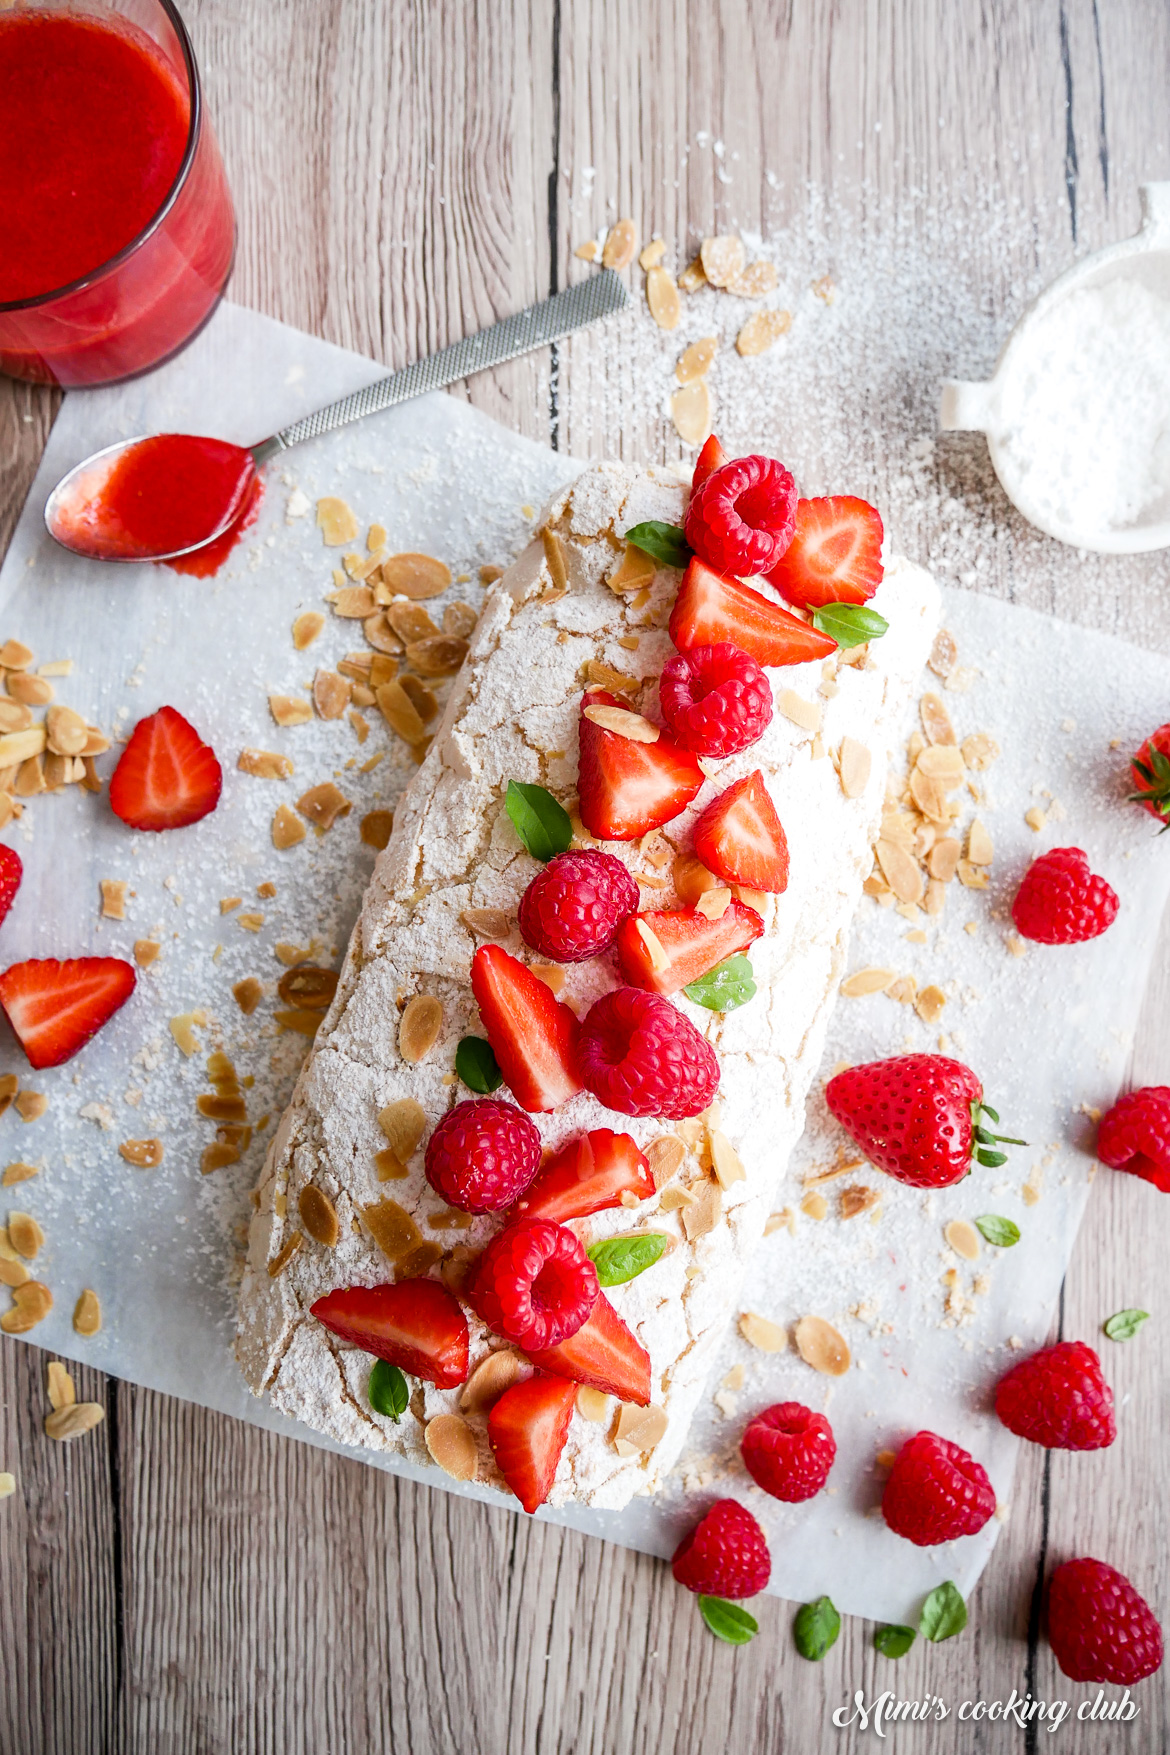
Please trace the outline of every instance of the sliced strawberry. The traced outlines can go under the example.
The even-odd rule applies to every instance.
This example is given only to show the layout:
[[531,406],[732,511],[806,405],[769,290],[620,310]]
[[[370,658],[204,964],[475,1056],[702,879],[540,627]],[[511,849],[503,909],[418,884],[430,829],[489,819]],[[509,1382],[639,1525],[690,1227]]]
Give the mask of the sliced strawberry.
[[505,1483],[531,1515],[549,1497],[576,1403],[577,1383],[539,1372],[527,1380],[513,1384],[495,1403],[488,1416],[488,1438]]
[[195,728],[176,710],[165,705],[136,726],[111,778],[109,793],[111,809],[129,826],[140,830],[157,831],[191,825],[215,809],[222,791],[222,770],[213,750],[203,742]]
[[695,555],[686,568],[669,623],[670,636],[679,651],[728,641],[762,665],[777,666],[808,662],[838,651],[836,641],[800,620],[736,578],[715,571]]
[[469,1338],[466,1317],[452,1294],[436,1281],[416,1278],[390,1285],[340,1287],[312,1303],[311,1314],[340,1338],[400,1368],[404,1372],[445,1389],[457,1387],[467,1379]]
[[713,433],[708,438],[701,449],[696,461],[692,481],[692,491],[697,490],[710,475],[728,461],[719,440]]
[[643,1406],[649,1405],[651,1393],[651,1359],[603,1293],[599,1292],[589,1319],[575,1334],[555,1347],[527,1353],[527,1357],[541,1370],[553,1372],[628,1402]]
[[471,984],[492,1049],[505,1080],[521,1108],[531,1112],[546,1112],[569,1100],[584,1088],[576,1070],[577,1018],[570,1008],[556,999],[547,985],[496,944],[482,945],[472,960]]
[[17,852],[9,846],[0,844],[0,924],[7,917],[20,886],[23,869],[22,862]]
[[883,578],[881,551],[884,527],[878,511],[866,502],[850,495],[798,500],[794,537],[777,565],[766,576],[786,600],[800,607],[817,608],[832,602],[865,603],[875,593]]
[[137,983],[133,966],[119,958],[85,957],[62,962],[55,959],[31,960],[14,964],[0,975],[0,1002],[32,1066],[38,1070],[58,1065],[74,1056],[129,998]]
[[657,1190],[648,1162],[631,1135],[598,1128],[567,1142],[533,1182],[514,1208],[517,1217],[540,1218],[558,1223],[621,1205],[623,1194],[630,1193],[640,1200],[651,1198]]
[[760,771],[756,771],[731,785],[708,806],[694,826],[694,852],[704,866],[726,882],[769,893],[783,893],[788,883],[789,857],[785,834]]
[[[719,918],[710,919],[696,909],[650,911],[627,918],[618,931],[615,948],[620,971],[630,985],[668,996],[691,984],[727,958],[743,950],[762,934],[765,925],[757,911],[733,899]],[[638,928],[641,922],[667,957],[665,968],[655,949]]]
[[656,743],[642,743],[610,731],[583,716],[585,706],[621,707],[625,705],[603,690],[589,690],[583,697],[579,733],[579,805],[582,821],[591,834],[602,840],[630,841],[679,816],[701,788],[704,776],[695,756],[662,737]]

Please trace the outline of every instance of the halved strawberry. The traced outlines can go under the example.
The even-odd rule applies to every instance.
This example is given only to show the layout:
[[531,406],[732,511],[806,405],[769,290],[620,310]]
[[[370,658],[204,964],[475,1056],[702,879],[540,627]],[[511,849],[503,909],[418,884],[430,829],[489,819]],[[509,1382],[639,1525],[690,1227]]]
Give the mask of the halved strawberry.
[[496,1401],[488,1416],[488,1438],[505,1483],[531,1515],[549,1497],[576,1403],[577,1383],[539,1372],[527,1380],[514,1384]]
[[576,1333],[555,1347],[527,1352],[526,1356],[541,1370],[553,1372],[640,1406],[649,1405],[651,1393],[651,1362],[649,1356],[603,1293],[599,1292],[589,1319]]
[[6,845],[0,845],[0,924],[5,919],[11,908],[21,883],[23,868],[19,855],[14,849]]
[[467,1379],[469,1338],[466,1317],[452,1294],[436,1281],[417,1278],[390,1284],[338,1288],[312,1303],[311,1314],[340,1338],[400,1368],[404,1372],[445,1389],[457,1387]]
[[576,1069],[577,1018],[570,1008],[556,999],[547,985],[497,944],[482,945],[473,958],[470,981],[492,1049],[505,1080],[521,1108],[535,1113],[552,1110],[584,1089]]
[[814,609],[832,602],[864,603],[874,595],[884,576],[881,555],[883,524],[878,511],[866,502],[850,495],[798,500],[794,537],[777,564],[766,577],[791,604]]
[[694,851],[703,865],[728,883],[770,893],[784,892],[788,883],[789,857],[785,834],[760,771],[756,771],[731,785],[708,806],[694,826]]
[[545,1219],[557,1223],[621,1205],[623,1193],[631,1193],[639,1200],[651,1198],[657,1189],[646,1158],[630,1135],[601,1127],[567,1142],[538,1176],[515,1206],[516,1217]]
[[692,491],[698,489],[707,478],[728,460],[719,441],[713,433],[708,438],[702,447],[696,461],[692,481]]
[[585,706],[627,706],[603,690],[590,690],[582,697],[582,716],[579,723],[579,805],[582,822],[591,834],[602,840],[630,841],[678,817],[699,791],[705,778],[695,756],[662,737],[655,743],[642,743],[612,732],[584,717]]
[[670,619],[668,632],[679,651],[728,641],[762,665],[781,666],[826,657],[838,650],[837,642],[794,616],[737,579],[715,571],[695,555],[687,566]]
[[[762,934],[765,925],[757,911],[732,899],[721,916],[711,920],[697,909],[649,911],[627,918],[619,929],[615,946],[620,972],[630,985],[664,995],[671,995],[695,981],[725,959],[743,950]],[[641,922],[668,958],[664,968],[656,950],[639,929]]]
[[84,957],[62,961],[51,959],[21,961],[0,974],[0,1001],[32,1067],[42,1070],[66,1062],[81,1049],[129,998],[137,983],[134,968],[122,959],[106,957]]
[[175,709],[165,706],[137,724],[111,778],[109,793],[111,809],[129,826],[140,830],[159,831],[190,825],[215,810],[222,791],[222,770],[213,750],[203,742],[195,728]]

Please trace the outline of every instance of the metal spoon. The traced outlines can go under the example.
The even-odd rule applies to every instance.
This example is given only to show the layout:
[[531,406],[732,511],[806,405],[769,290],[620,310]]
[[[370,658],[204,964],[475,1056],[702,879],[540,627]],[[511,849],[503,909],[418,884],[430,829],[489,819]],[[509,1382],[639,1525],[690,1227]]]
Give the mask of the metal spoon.
[[[574,331],[625,308],[631,299],[616,271],[601,270],[582,283],[495,324],[295,422],[249,449],[255,470],[281,451],[559,340]],[[93,559],[124,561],[166,560],[201,549],[225,531],[239,515],[251,477],[217,526],[186,547],[156,553],[127,555],[103,550],[99,532],[78,527],[78,511],[97,502],[96,496],[121,457],[145,436],[140,436],[107,447],[91,455],[62,478],[50,494],[45,507],[45,521],[49,534],[66,549]]]

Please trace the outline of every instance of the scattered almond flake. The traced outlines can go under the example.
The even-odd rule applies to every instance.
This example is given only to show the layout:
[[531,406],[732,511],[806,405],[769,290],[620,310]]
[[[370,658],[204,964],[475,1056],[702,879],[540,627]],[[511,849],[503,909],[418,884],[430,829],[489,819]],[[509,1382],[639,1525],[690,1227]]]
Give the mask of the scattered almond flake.
[[574,256],[579,259],[590,262],[596,260],[598,255],[598,247],[596,241],[592,239],[588,239],[574,248]]
[[9,696],[20,703],[30,707],[46,705],[53,699],[54,693],[52,685],[47,679],[29,674],[21,673],[10,673],[5,681]]
[[960,1256],[967,1261],[977,1260],[980,1254],[980,1239],[975,1227],[968,1219],[958,1218],[950,1221],[944,1228],[944,1236],[948,1245]]
[[286,1239],[277,1253],[267,1264],[269,1278],[275,1278],[279,1276],[292,1258],[304,1244],[304,1234],[299,1231],[293,1231]]
[[406,673],[399,679],[402,687],[425,725],[437,715],[438,705],[437,698],[431,689],[419,677]]
[[958,666],[944,681],[944,687],[949,691],[964,693],[968,691],[979,674],[977,670],[971,667]]
[[0,698],[0,732],[11,733],[26,730],[32,723],[32,716],[29,708],[14,701]]
[[957,662],[957,646],[953,636],[947,629],[940,629],[936,635],[927,661],[930,669],[937,675],[944,678],[950,674]]
[[634,651],[638,649],[640,642],[640,636],[636,635],[618,636],[617,644],[627,650]]
[[726,290],[734,296],[744,298],[760,298],[775,290],[779,282],[778,270],[771,261],[759,260],[748,265],[727,284]]
[[876,1191],[864,1185],[850,1185],[840,1190],[839,1203],[839,1212],[842,1220],[848,1220],[878,1205],[880,1197]]
[[792,689],[783,689],[776,698],[777,709],[785,718],[811,732],[820,731],[822,720],[822,708],[820,703],[808,701]]
[[653,557],[633,545],[627,545],[620,564],[607,581],[609,589],[618,595],[636,593],[653,580],[658,566]]
[[975,771],[985,771],[996,760],[1000,753],[1000,747],[994,738],[986,733],[976,733],[962,740],[961,751],[965,763],[968,768]]
[[975,817],[969,826],[968,837],[967,859],[973,865],[988,866],[992,863],[994,853],[993,844],[989,833],[981,821]]
[[[238,1146],[226,1140],[217,1139],[217,1141],[207,1146],[202,1153],[200,1161],[201,1174],[208,1175],[239,1162],[241,1153]],[[279,1273],[284,1264],[283,1260],[277,1268],[269,1263],[269,1274]],[[289,1256],[300,1244],[295,1241],[288,1250]]]
[[883,1469],[892,1469],[897,1455],[897,1451],[887,1448],[878,1451],[875,1457],[875,1465]]
[[306,611],[297,616],[292,625],[292,633],[294,646],[297,651],[305,650],[320,634],[325,624],[325,616],[317,611]]
[[305,839],[306,829],[287,804],[280,804],[276,810],[272,825],[271,836],[274,847],[279,851],[287,850]]
[[711,921],[721,919],[726,912],[732,900],[730,887],[716,885],[715,887],[705,890],[701,893],[694,904],[696,911]]
[[362,624],[364,637],[377,654],[384,656],[396,656],[403,651],[402,643],[390,624],[384,609],[379,609],[376,613],[365,619]]
[[644,1152],[657,1189],[662,1191],[680,1169],[686,1155],[685,1145],[677,1136],[661,1135],[647,1145]]
[[36,1177],[39,1173],[39,1167],[17,1160],[6,1167],[0,1180],[0,1185],[7,1187],[13,1186]]
[[811,283],[811,291],[826,304],[831,304],[835,297],[835,287],[830,275],[826,274]]
[[637,232],[633,220],[627,218],[618,220],[607,234],[602,253],[602,266],[608,269],[619,270],[626,268],[633,259],[637,246]]
[[206,1015],[201,1009],[190,1013],[178,1015],[169,1019],[169,1026],[172,1037],[184,1055],[190,1057],[199,1051],[199,1043],[194,1031],[196,1027],[205,1027],[207,1020]]
[[955,875],[961,854],[961,845],[958,839],[953,837],[944,837],[934,843],[927,857],[927,866],[932,877],[943,883],[949,882]]
[[11,670],[25,670],[33,661],[34,653],[26,644],[12,637],[6,641],[0,649],[0,668]]
[[965,774],[965,766],[960,750],[952,744],[931,744],[918,755],[916,767],[918,771],[933,779],[939,780],[948,790],[962,781]]
[[281,1033],[288,1031],[312,1038],[316,1035],[322,1021],[322,1014],[318,1011],[301,1008],[274,1011],[273,1019]]
[[623,1459],[632,1457],[639,1454],[638,1446],[628,1440],[620,1439],[615,1439],[613,1447],[617,1455]]
[[1013,957],[1020,958],[1026,954],[1027,946],[1023,938],[1016,934],[1012,934],[1007,941],[1009,952]]
[[402,599],[391,603],[386,609],[386,619],[404,644],[437,636],[441,630],[420,603]]
[[661,735],[660,728],[637,713],[622,708],[590,705],[584,708],[582,716],[615,735],[640,743],[649,744],[657,743]]
[[666,1433],[668,1422],[665,1410],[653,1403],[643,1408],[630,1403],[623,1403],[614,1437],[634,1447],[634,1451],[645,1452],[654,1448]]
[[924,891],[922,874],[913,858],[905,848],[882,838],[877,841],[876,854],[883,873],[893,893],[901,902],[921,902]]
[[420,994],[410,999],[404,1009],[399,1023],[398,1040],[399,1053],[406,1062],[413,1064],[420,1062],[435,1045],[442,1027],[443,1011],[440,1001],[432,995]]
[[846,1342],[836,1329],[821,1317],[807,1315],[797,1323],[794,1334],[797,1349],[801,1356],[815,1370],[825,1375],[840,1376],[848,1370],[851,1360],[850,1351]]
[[104,1417],[104,1410],[100,1405],[92,1402],[78,1403],[74,1401],[46,1415],[43,1428],[48,1437],[60,1442],[65,1442],[82,1435],[97,1426]]
[[931,984],[922,989],[914,1003],[914,1009],[925,1024],[932,1025],[938,1021],[947,1002],[945,993],[936,985]]
[[493,941],[499,941],[509,936],[512,928],[512,918],[506,910],[499,908],[470,908],[464,910],[459,918],[478,936]]
[[57,1411],[76,1402],[75,1386],[72,1377],[64,1364],[58,1360],[51,1360],[47,1367],[47,1394],[51,1409]]
[[[471,1373],[460,1395],[459,1406],[466,1412],[474,1414],[486,1413],[507,1389],[530,1376],[533,1368],[523,1356],[508,1348],[503,1348],[487,1355]],[[601,1397],[601,1401],[608,1402],[608,1398]]]
[[[402,1180],[408,1177],[409,1171],[392,1149],[388,1148],[375,1154],[374,1162],[377,1179],[383,1182],[389,1180]],[[456,1082],[456,1075],[450,1074],[450,1083]]]
[[111,1108],[108,1104],[96,1101],[92,1101],[80,1107],[78,1113],[80,1118],[94,1122],[103,1131],[110,1131],[113,1126],[113,1116]]
[[704,238],[698,254],[706,281],[713,286],[725,288],[744,271],[746,254],[742,240],[737,234]]
[[274,899],[277,894],[277,889],[275,884],[267,879],[256,886],[256,896],[266,899]]
[[8,1242],[17,1255],[27,1261],[34,1260],[45,1240],[43,1231],[39,1224],[31,1215],[21,1212],[12,1212],[9,1216],[7,1231]]
[[30,1124],[41,1118],[49,1109],[49,1099],[47,1095],[29,1090],[25,1090],[18,1093],[15,1099],[15,1107],[23,1122]]
[[119,920],[125,920],[125,905],[128,886],[127,881],[103,879],[100,883],[101,899],[101,917]]
[[1024,821],[1038,834],[1047,824],[1047,813],[1037,805],[1025,812]]
[[392,831],[394,818],[392,810],[376,810],[367,813],[361,820],[360,829],[360,838],[363,843],[381,851],[387,846]]
[[[897,978],[886,990],[888,996],[899,1003],[908,1004],[913,1002],[917,993],[917,982],[913,974],[906,974]],[[921,936],[925,942],[925,933]]]
[[319,717],[325,720],[335,720],[341,718],[349,705],[351,694],[351,683],[333,671],[321,668],[315,674],[312,687],[312,701]]
[[700,287],[706,284],[706,276],[702,263],[700,255],[696,255],[678,277],[678,284],[680,289],[689,294],[698,291]]
[[737,335],[735,344],[737,352],[743,357],[754,357],[767,352],[791,327],[791,314],[785,310],[761,310],[752,314],[742,326]]
[[366,621],[375,615],[379,608],[372,588],[365,584],[352,584],[326,594],[326,600],[331,605],[334,615],[342,619]]
[[[368,737],[370,728],[368,722],[361,713],[351,709],[347,715],[349,721],[357,737],[359,744],[364,744]],[[371,691],[362,691],[371,694],[371,705],[374,699]]]
[[653,831],[641,838],[639,849],[643,858],[656,870],[660,870],[670,863],[673,857],[673,849],[667,839],[657,831]]
[[[722,1216],[722,1192],[717,1182],[703,1181],[692,1192],[692,1199],[682,1210],[682,1222],[687,1239],[692,1243],[715,1229]],[[665,1195],[661,1204],[665,1205]]]
[[788,1350],[788,1335],[783,1327],[767,1318],[752,1312],[744,1312],[739,1319],[738,1328],[743,1339],[758,1350],[768,1353],[780,1353]]
[[584,668],[586,681],[600,686],[611,692],[631,694],[636,693],[640,687],[640,679],[615,669],[601,660],[593,658],[586,661]]
[[89,730],[86,721],[71,708],[60,705],[49,706],[45,722],[48,749],[59,755],[76,756],[83,752],[88,742]]
[[503,575],[503,569],[494,565],[484,565],[479,568],[479,578],[482,585],[489,586],[499,580]]
[[362,1208],[362,1216],[376,1243],[391,1262],[398,1262],[408,1255],[422,1243],[422,1235],[413,1217],[398,1203],[387,1197],[378,1202],[368,1204]]
[[970,889],[983,889],[987,887],[989,882],[989,875],[986,867],[979,867],[964,859],[960,859],[956,868],[956,873],[961,885]]
[[263,927],[265,918],[263,914],[252,912],[245,912],[238,915],[236,923],[243,930],[254,933],[259,932]]
[[156,941],[149,939],[140,939],[135,941],[133,951],[134,958],[139,967],[145,970],[149,968],[154,964],[161,952],[161,947]]
[[868,747],[849,736],[844,736],[835,757],[842,791],[847,798],[857,798],[863,795],[871,774],[872,756]]
[[846,997],[860,997],[887,990],[895,978],[895,971],[873,967],[868,967],[854,973],[840,983],[840,992]]
[[231,991],[239,1009],[246,1016],[251,1016],[256,1009],[263,995],[263,986],[255,977],[247,977],[234,984]]
[[530,972],[547,987],[555,995],[559,995],[564,988],[566,977],[566,972],[561,966],[551,963],[537,963],[529,965]]
[[660,237],[655,237],[646,244],[640,253],[638,259],[641,268],[647,271],[661,263],[666,252],[666,240]]
[[936,694],[929,692],[922,696],[920,703],[920,714],[924,731],[930,745],[954,746],[957,742],[954,728],[944,704]]
[[746,1173],[738,1154],[730,1141],[722,1131],[716,1128],[710,1133],[710,1147],[712,1163],[717,1178],[721,1187],[725,1190],[737,1182],[746,1180]]
[[0,1284],[13,1288],[27,1283],[31,1277],[28,1270],[10,1247],[6,1254],[0,1255]]
[[689,1207],[694,1203],[695,1197],[689,1190],[679,1185],[670,1185],[663,1190],[660,1200],[660,1210],[664,1213],[681,1210]]
[[429,555],[413,552],[404,552],[390,557],[382,563],[381,574],[384,583],[392,595],[404,595],[416,601],[429,599],[442,594],[452,583],[451,571],[444,563]]
[[312,787],[297,800],[296,810],[317,828],[323,831],[329,830],[339,818],[348,815],[352,809],[352,804],[331,780]]
[[316,522],[323,535],[323,541],[327,546],[340,547],[356,539],[358,531],[357,518],[344,500],[330,495],[316,500]]
[[125,1161],[138,1168],[155,1168],[163,1161],[164,1149],[161,1140],[157,1138],[147,1139],[127,1139],[118,1148],[120,1154]]
[[735,885],[734,890],[736,898],[746,906],[753,908],[758,913],[763,913],[768,899],[767,892],[753,890],[743,885]]
[[680,387],[670,398],[670,411],[675,430],[684,443],[695,446],[702,445],[711,433],[714,417],[714,398],[705,378],[698,378]]
[[[313,716],[312,707],[309,701],[276,694],[268,696],[268,702],[271,714],[276,724],[283,727],[289,727],[305,723],[311,720]],[[244,769],[250,772],[256,770]]]
[[824,1219],[828,1210],[827,1202],[823,1194],[814,1189],[810,1189],[804,1196],[800,1203],[800,1210],[813,1220],[818,1222]]
[[669,332],[677,327],[681,317],[681,304],[678,287],[667,268],[655,266],[648,271],[646,281],[646,296],[651,315],[659,328]]
[[331,1200],[317,1185],[310,1183],[301,1190],[297,1203],[299,1216],[306,1232],[312,1239],[324,1247],[331,1248],[335,1246],[340,1236],[340,1227],[335,1209]]
[[9,1334],[22,1334],[28,1332],[47,1315],[52,1307],[52,1295],[48,1287],[41,1283],[30,1279],[12,1288],[12,1305],[0,1318],[0,1330]]
[[396,679],[378,687],[376,691],[378,705],[386,724],[409,744],[414,746],[425,736],[425,728],[419,713],[400,682]]
[[226,915],[242,905],[243,898],[239,896],[222,898],[219,903],[219,908],[221,916]]
[[691,343],[679,358],[675,368],[675,374],[679,384],[686,384],[707,374],[714,360],[718,345],[718,336],[708,336]]

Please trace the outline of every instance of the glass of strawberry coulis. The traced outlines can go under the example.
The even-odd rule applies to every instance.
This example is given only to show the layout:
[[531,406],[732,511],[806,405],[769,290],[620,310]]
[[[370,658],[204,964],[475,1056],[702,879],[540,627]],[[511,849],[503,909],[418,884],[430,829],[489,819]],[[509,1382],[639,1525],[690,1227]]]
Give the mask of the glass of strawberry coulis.
[[185,346],[209,317],[223,292],[234,254],[234,215],[219,151],[203,106],[198,74],[188,34],[171,0],[85,0],[81,9],[64,0],[18,1],[0,13],[0,370],[18,378],[73,387],[111,383],[148,370]]

